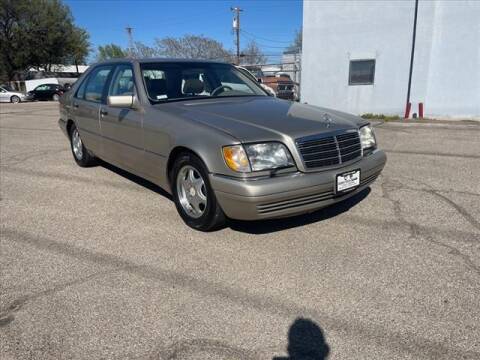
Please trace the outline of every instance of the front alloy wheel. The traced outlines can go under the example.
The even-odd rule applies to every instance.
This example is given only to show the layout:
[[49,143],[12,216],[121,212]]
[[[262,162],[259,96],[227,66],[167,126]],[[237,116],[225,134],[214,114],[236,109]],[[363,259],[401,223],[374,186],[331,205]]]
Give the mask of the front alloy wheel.
[[205,183],[200,173],[195,168],[190,165],[187,165],[181,168],[177,176],[177,185],[179,201],[184,211],[192,217],[196,219],[202,216],[206,209],[207,199]]
[[187,225],[197,230],[206,231],[210,231],[221,227],[225,221],[225,216],[217,201],[213,190],[210,185],[208,178],[208,171],[202,160],[192,153],[182,153],[175,161],[171,174],[171,179],[173,198],[178,212]]
[[13,95],[10,100],[12,104],[13,103],[16,104],[21,102],[21,101],[20,97],[19,97],[15,95]]

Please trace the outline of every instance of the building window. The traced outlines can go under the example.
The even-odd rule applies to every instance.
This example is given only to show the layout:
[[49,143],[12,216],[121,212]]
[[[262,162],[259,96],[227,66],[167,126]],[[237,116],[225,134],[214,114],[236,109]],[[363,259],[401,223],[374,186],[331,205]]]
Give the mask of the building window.
[[349,77],[349,85],[370,85],[374,83],[375,65],[375,60],[374,59],[370,60],[350,60]]

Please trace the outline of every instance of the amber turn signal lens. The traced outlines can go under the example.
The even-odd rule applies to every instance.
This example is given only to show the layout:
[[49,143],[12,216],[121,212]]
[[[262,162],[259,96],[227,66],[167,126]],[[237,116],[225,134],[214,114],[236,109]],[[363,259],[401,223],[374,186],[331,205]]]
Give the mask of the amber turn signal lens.
[[232,146],[227,146],[223,147],[223,155],[225,162],[230,169],[237,172],[251,172],[249,161],[244,149],[242,145],[234,145]]

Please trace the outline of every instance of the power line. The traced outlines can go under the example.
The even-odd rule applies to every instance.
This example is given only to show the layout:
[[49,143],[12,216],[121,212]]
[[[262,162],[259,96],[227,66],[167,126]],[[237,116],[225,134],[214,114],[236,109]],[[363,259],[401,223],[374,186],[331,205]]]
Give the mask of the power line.
[[[260,43],[257,42],[258,46],[267,48],[278,49],[285,49],[288,47],[286,46],[275,46],[267,45]],[[242,31],[241,33],[242,37],[243,37],[248,40],[256,40],[254,39],[249,39],[249,38],[245,36],[244,32]]]
[[274,40],[258,36],[251,33],[245,30],[242,30],[242,32],[247,34],[254,38],[260,39],[265,41],[277,43],[281,43],[292,44],[293,41],[286,41]]

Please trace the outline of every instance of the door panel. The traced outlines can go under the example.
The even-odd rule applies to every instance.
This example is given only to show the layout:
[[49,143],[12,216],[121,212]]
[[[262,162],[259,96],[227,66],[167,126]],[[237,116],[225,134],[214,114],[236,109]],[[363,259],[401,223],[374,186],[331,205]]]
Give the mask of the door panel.
[[5,90],[2,88],[0,88],[0,102],[3,102],[10,101],[9,93]]
[[38,100],[44,100],[46,97],[47,92],[48,94],[49,89],[49,85],[47,84],[42,84],[44,85],[40,85],[34,89],[34,98]]
[[74,98],[72,111],[71,111],[82,140],[87,148],[99,156],[103,154],[101,132],[100,128],[99,115],[100,104],[80,99]]
[[142,123],[143,115],[137,110],[123,108],[119,108],[103,105],[101,109],[101,113],[100,118],[104,149],[106,157],[127,167],[132,170],[143,173],[142,167],[144,150],[143,145]]
[[[107,157],[118,163],[123,165],[129,169],[142,174],[144,170],[143,166],[144,160],[143,131],[143,112],[130,108],[120,108],[106,105],[102,105],[100,112],[100,119],[105,153]],[[132,66],[128,64],[118,64],[114,72],[108,94],[113,96],[126,95],[134,96],[136,92]]]
[[80,133],[82,140],[87,148],[92,151],[98,156],[102,157],[104,153],[100,120],[100,108],[105,98],[106,92],[106,88],[114,65],[107,65],[105,66],[100,66],[93,70],[91,74],[83,81],[72,101],[72,113]]

